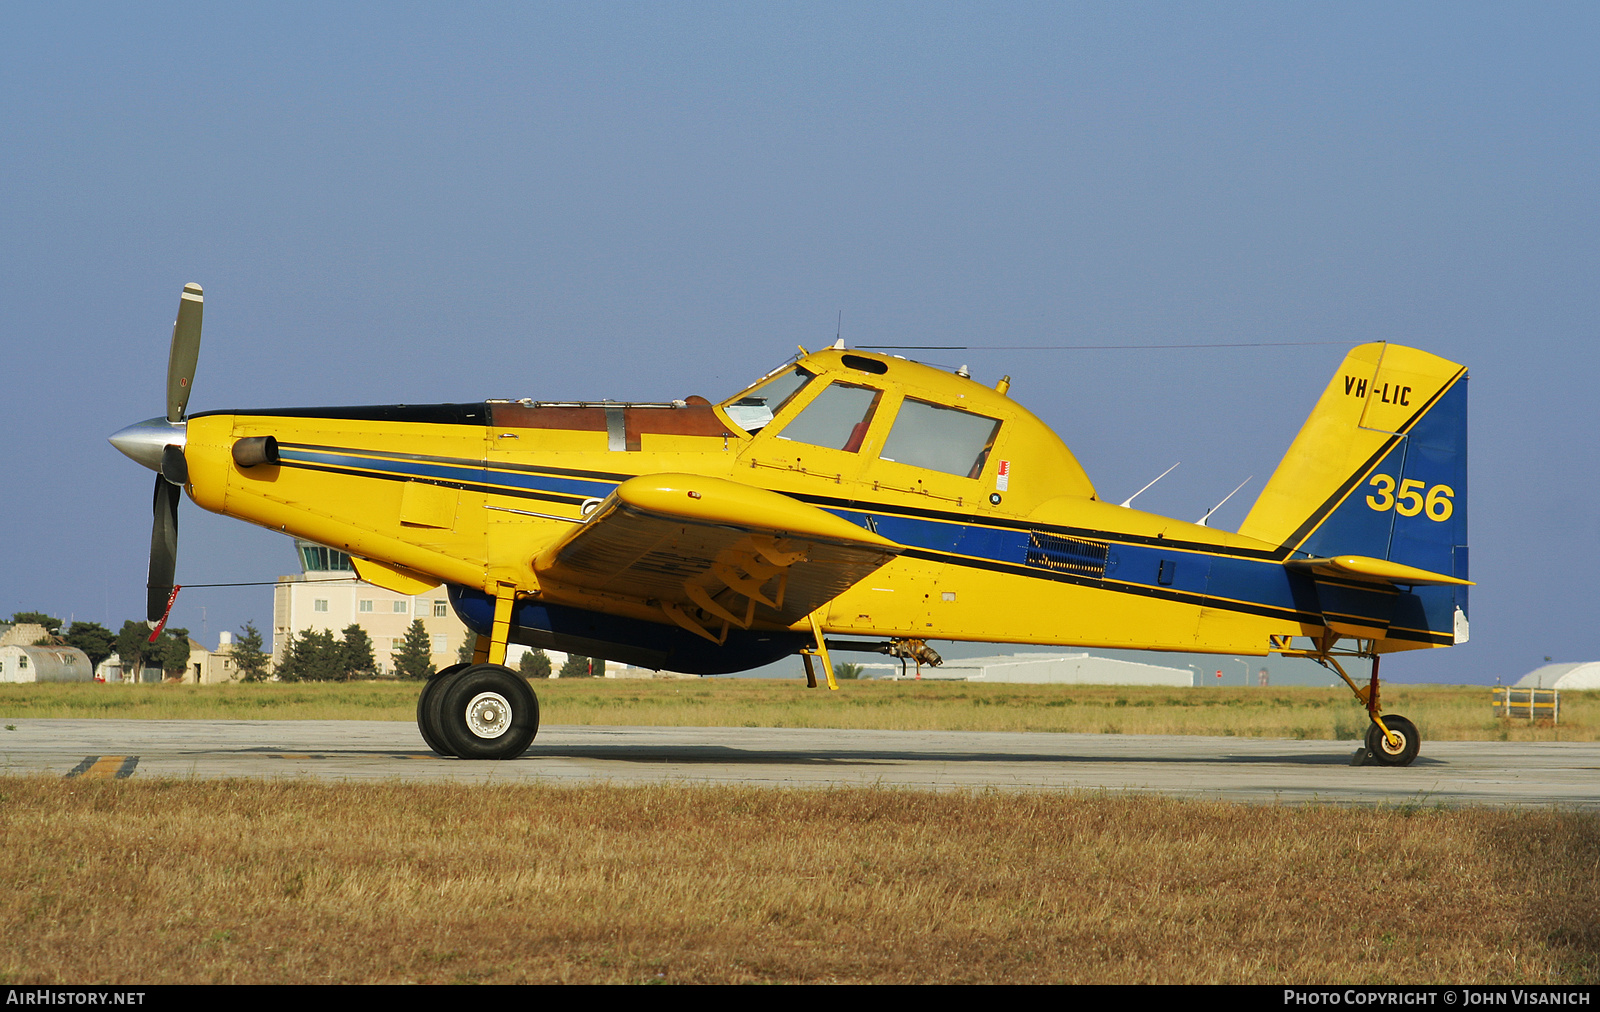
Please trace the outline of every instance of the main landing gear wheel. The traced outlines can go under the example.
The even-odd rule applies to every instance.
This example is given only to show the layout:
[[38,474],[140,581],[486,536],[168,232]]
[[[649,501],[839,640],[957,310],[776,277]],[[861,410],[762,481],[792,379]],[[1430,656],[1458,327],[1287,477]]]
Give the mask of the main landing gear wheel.
[[426,744],[436,753],[447,756],[455,754],[449,751],[439,730],[437,720],[431,715],[430,708],[432,698],[441,684],[450,676],[470,666],[464,663],[459,663],[439,670],[429,677],[418,698],[417,711],[417,720],[418,728]]
[[1419,753],[1421,740],[1415,724],[1403,717],[1385,715],[1383,721],[1398,739],[1398,747],[1390,744],[1382,729],[1375,723],[1370,724],[1366,734],[1366,749],[1380,766],[1409,766]]
[[521,755],[536,736],[539,722],[539,708],[535,694],[520,675],[501,665],[476,664],[441,677],[428,702],[426,714],[451,754],[464,759],[510,759]]

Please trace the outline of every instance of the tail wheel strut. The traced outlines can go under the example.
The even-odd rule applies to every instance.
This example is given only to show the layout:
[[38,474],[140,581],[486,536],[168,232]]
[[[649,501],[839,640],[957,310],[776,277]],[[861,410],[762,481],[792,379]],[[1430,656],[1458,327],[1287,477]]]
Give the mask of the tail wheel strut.
[[1377,764],[1387,766],[1406,766],[1412,763],[1420,752],[1421,737],[1414,723],[1399,715],[1381,716],[1378,672],[1380,656],[1373,652],[1370,678],[1367,685],[1361,687],[1349,676],[1329,649],[1332,643],[1323,643],[1317,652],[1295,652],[1299,656],[1307,656],[1336,672],[1345,682],[1367,710],[1370,722],[1365,741],[1367,751]]

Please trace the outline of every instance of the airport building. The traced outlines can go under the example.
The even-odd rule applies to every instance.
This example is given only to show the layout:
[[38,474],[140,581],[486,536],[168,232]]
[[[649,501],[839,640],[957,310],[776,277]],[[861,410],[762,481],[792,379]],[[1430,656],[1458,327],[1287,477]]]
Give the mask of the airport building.
[[[210,650],[192,637],[188,640],[190,653],[183,675],[178,680],[191,684],[214,684],[239,680],[231,655],[233,644],[231,633],[224,631],[219,634],[219,644],[216,650]],[[113,652],[95,668],[93,680],[110,684],[131,683],[136,677],[134,672],[125,671],[119,654]],[[166,672],[149,666],[137,675],[145,682],[158,682],[166,679]]]
[[302,566],[301,574],[281,576],[274,589],[274,618],[272,632],[273,664],[281,663],[291,637],[308,631],[330,630],[337,639],[350,624],[360,625],[372,640],[374,654],[380,672],[392,672],[392,653],[399,650],[411,623],[420,618],[430,637],[432,665],[437,669],[456,663],[460,646],[472,635],[454,614],[442,586],[418,595],[405,595],[358,581],[347,553],[298,539],[294,543]]
[[[998,683],[1037,683],[1099,685],[1137,685],[1191,687],[1194,683],[1193,671],[1094,656],[1087,653],[1026,653],[948,660],[938,667],[922,667],[920,677],[924,680],[957,680]],[[913,678],[914,674],[901,675],[899,666],[880,663],[863,665],[874,678]]]
[[44,625],[32,623],[0,623],[0,646],[18,645],[23,646],[30,646],[52,637]]

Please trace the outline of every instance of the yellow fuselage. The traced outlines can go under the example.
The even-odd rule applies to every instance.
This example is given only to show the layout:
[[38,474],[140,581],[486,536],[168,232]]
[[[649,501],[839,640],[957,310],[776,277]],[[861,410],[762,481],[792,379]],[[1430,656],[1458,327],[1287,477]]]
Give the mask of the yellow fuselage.
[[[782,493],[877,533],[904,551],[827,604],[821,626],[831,634],[1262,654],[1293,637],[1364,634],[1329,621],[1314,605],[1309,579],[1285,566],[1289,553],[1280,546],[1103,502],[1066,446],[1047,426],[1002,392],[913,362],[830,350],[801,357],[797,364],[818,377],[753,435],[734,422],[725,405],[541,405],[526,402],[199,414],[188,421],[187,455],[192,499],[204,508],[348,552],[368,581],[411,592],[442,582],[491,594],[512,584],[523,597],[648,622],[663,621],[658,605],[621,587],[599,590],[566,585],[539,572],[535,562],[626,478],[665,473],[704,475]],[[882,454],[892,425],[905,399],[961,409],[1000,422],[979,471],[971,477],[900,464]],[[843,382],[876,392],[875,410],[849,450],[787,440],[784,429],[828,383]],[[241,468],[230,454],[237,440],[256,435],[276,438],[280,462]],[[1381,650],[1437,644],[1437,631],[1389,629]],[[871,372],[849,367],[866,359],[880,364]]]

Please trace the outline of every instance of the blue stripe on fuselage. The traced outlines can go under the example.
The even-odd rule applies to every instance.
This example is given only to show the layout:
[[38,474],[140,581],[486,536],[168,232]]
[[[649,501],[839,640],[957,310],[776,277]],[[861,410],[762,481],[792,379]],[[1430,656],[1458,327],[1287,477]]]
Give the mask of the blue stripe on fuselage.
[[280,460],[287,462],[299,462],[379,472],[388,474],[430,478],[445,481],[483,483],[487,482],[487,471],[481,466],[443,464],[438,462],[397,459],[380,460],[340,453],[322,452],[296,448],[280,448]]
[[611,493],[620,482],[582,479],[532,473],[497,471],[487,471],[487,477],[493,484],[529,490],[561,493],[589,498],[603,498]]
[[433,461],[362,457],[349,454],[285,448],[279,451],[284,461],[326,465],[449,482],[463,482],[484,485],[496,485],[527,490],[551,492],[590,498],[602,498],[615,489],[617,482],[589,480],[541,474],[492,470],[481,464],[450,464]]
[[[1315,583],[1277,562],[1140,544],[1126,544],[1109,541],[1105,580],[1161,592],[1218,598],[1220,607],[1231,601],[1305,614],[1308,618],[1317,615]],[[1026,567],[1030,532],[846,509],[828,509],[833,514],[906,546]],[[1052,579],[1057,575],[1043,569],[1029,569],[1026,574]],[[1093,577],[1071,581],[1094,583]],[[1163,575],[1162,562],[1169,564]]]

